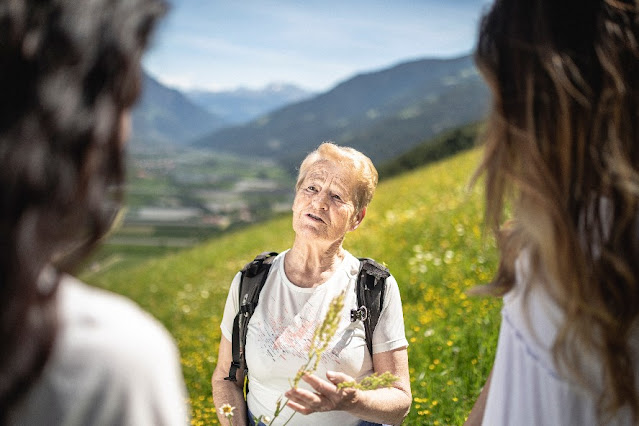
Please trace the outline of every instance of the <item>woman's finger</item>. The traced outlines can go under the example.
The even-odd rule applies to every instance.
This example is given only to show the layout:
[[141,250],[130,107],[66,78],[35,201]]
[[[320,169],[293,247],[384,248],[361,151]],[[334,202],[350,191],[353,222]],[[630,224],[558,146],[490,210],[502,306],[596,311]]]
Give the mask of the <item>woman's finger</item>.
[[285,395],[289,400],[289,406],[297,411],[307,414],[314,412],[330,411],[332,405],[330,401],[321,394],[307,391],[303,389],[292,389],[285,393]]
[[287,401],[287,406],[295,411],[300,413],[306,415],[313,413],[313,410],[309,407],[299,404],[291,400]]
[[337,392],[337,387],[332,383],[322,379],[315,375],[311,375],[307,374],[301,378],[307,383],[317,392],[323,395],[333,394]]
[[318,393],[299,388],[293,388],[286,392],[285,395],[289,399],[306,406],[316,406],[321,403],[321,395]]
[[327,371],[326,376],[328,380],[332,383],[336,385],[343,382],[350,382],[355,380],[350,376],[346,374],[340,372],[332,371]]
[[320,412],[338,409],[347,409],[352,403],[355,398],[356,389],[339,390],[335,384],[347,381],[353,381],[352,377],[342,373],[328,372],[327,377],[330,381],[324,380],[313,374],[308,374],[301,378],[312,387],[315,392],[300,388],[292,388],[284,394],[289,400],[289,407],[301,413],[306,414],[313,412]]

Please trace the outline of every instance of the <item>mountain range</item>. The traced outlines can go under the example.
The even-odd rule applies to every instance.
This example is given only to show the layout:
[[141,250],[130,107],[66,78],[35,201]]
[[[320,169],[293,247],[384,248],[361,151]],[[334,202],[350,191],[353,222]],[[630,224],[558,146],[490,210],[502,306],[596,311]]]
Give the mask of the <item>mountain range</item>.
[[288,105],[243,125],[224,128],[196,140],[193,145],[231,153],[273,158],[292,171],[306,154],[323,141],[329,140],[361,150],[377,163],[393,158],[421,142],[444,130],[481,119],[486,113],[489,100],[488,89],[476,70],[471,55],[450,59],[424,59],[407,62],[382,70],[357,75],[339,84],[329,91],[306,100]]
[[182,92],[164,86],[149,76],[145,76],[143,97],[133,113],[133,144],[163,143],[177,145],[187,145],[240,155],[273,159],[292,171],[306,154],[323,141],[330,140],[359,149],[377,163],[392,159],[445,130],[482,119],[488,108],[489,91],[478,73],[470,55],[447,59],[423,59],[406,62],[384,69],[355,75],[326,92],[315,95],[291,86],[270,86],[260,92],[243,90],[215,94],[206,92]]
[[314,93],[292,84],[280,83],[274,83],[260,89],[239,88],[227,91],[217,91],[193,90],[185,92],[186,96],[195,103],[226,122],[235,125],[245,123],[262,115],[289,104],[300,101],[313,95]]
[[132,126],[131,145],[135,148],[152,147],[160,145],[173,146],[186,145],[195,138],[201,137],[227,125],[223,119],[209,112],[202,107],[195,104],[180,91],[165,86],[144,72],[142,84],[142,94],[139,101],[132,111]]

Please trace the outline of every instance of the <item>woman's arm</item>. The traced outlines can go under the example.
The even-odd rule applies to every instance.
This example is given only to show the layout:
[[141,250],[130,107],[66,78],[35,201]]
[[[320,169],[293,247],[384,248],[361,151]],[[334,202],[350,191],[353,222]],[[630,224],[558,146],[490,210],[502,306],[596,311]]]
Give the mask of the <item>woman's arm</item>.
[[480,393],[464,425],[465,426],[478,426],[482,424],[483,417],[491,380],[492,374],[492,370],[491,370],[485,384]]
[[246,405],[243,394],[243,373],[239,368],[236,374],[237,382],[228,381],[223,379],[228,376],[228,372],[232,359],[232,343],[226,338],[222,336],[220,341],[217,364],[212,377],[212,392],[215,406],[217,410],[218,419],[222,425],[226,425],[230,424],[226,418],[219,411],[223,404],[228,404],[234,407],[232,424],[235,426],[243,426],[247,424]]
[[302,378],[313,387],[316,392],[310,392],[304,389],[298,388],[289,390],[286,395],[290,400],[288,404],[291,408],[304,414],[323,411],[340,410],[346,411],[364,420],[380,423],[393,424],[400,424],[409,411],[412,400],[408,367],[408,360],[406,347],[373,355],[374,371],[378,373],[389,372],[400,378],[392,387],[368,391],[349,388],[338,390],[336,385],[344,381],[352,381],[352,378],[342,373],[332,372],[327,373],[328,382],[314,375],[307,375]]

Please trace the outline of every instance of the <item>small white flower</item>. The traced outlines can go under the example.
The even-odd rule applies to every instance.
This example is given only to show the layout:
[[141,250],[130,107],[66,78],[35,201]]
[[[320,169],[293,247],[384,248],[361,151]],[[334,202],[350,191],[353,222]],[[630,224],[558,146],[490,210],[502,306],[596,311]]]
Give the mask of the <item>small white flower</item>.
[[270,417],[266,416],[264,416],[261,420],[261,422],[265,424],[265,425],[269,425],[271,421]]
[[228,419],[232,418],[233,416],[233,412],[235,408],[236,407],[232,407],[230,404],[226,403],[225,405],[224,403],[220,409],[220,413]]

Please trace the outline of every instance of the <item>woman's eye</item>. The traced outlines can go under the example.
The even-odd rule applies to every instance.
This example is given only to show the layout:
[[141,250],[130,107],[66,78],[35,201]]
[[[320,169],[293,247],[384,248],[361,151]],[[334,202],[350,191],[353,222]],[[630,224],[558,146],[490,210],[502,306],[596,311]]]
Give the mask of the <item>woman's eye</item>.
[[342,199],[338,194],[334,194],[333,197],[335,199],[341,201]]
[[315,192],[316,191],[316,187],[313,185],[309,185],[307,188],[308,192],[309,191]]

